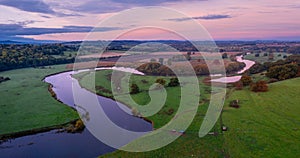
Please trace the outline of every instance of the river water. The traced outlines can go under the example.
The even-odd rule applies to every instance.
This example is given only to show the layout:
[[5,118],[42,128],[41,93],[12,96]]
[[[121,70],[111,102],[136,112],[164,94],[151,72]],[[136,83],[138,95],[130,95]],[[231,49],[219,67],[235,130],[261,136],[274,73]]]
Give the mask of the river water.
[[[100,155],[114,151],[115,149],[106,145],[97,139],[86,129],[81,133],[72,134],[70,133],[57,133],[57,130],[16,138],[0,144],[0,158],[33,157],[82,157],[87,158],[92,157],[96,157]],[[107,98],[96,95],[80,87],[79,82],[70,76],[75,72],[65,72],[58,74],[46,77],[44,81],[53,85],[53,89],[57,95],[57,98],[65,104],[74,108],[74,101],[72,89],[72,82],[76,89],[82,91],[80,92],[86,95],[92,95],[99,98],[98,99],[105,113],[111,121],[121,127],[132,131],[147,132],[152,130],[152,124],[140,118],[135,117],[129,114],[130,109],[124,105]],[[129,143],[128,140],[124,140],[124,144]]]
[[[240,80],[242,76],[240,75],[239,76],[223,77],[215,79],[210,80],[213,82],[229,83],[233,83],[236,82]],[[243,55],[239,56],[236,57],[236,58],[238,62],[242,62],[245,63],[246,66],[240,71],[236,73],[238,74],[241,74],[243,73],[252,67],[255,63],[254,61],[248,60],[243,59]]]

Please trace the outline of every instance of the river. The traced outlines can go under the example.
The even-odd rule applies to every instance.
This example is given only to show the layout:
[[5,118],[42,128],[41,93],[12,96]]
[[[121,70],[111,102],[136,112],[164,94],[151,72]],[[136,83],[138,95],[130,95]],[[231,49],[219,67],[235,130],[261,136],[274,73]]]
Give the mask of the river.
[[[243,59],[243,55],[239,55],[241,56],[237,56],[236,58],[238,62],[242,62],[245,63],[246,66],[241,70],[236,73],[238,74],[242,74],[243,73],[252,67],[255,63],[254,61],[248,60]],[[215,79],[210,80],[213,82],[229,83],[233,83],[236,82],[240,80],[242,76],[240,75],[239,76],[223,77]],[[216,74],[215,76],[217,76]]]
[[[57,130],[16,138],[0,144],[0,158],[36,157],[95,157],[114,151],[115,149],[101,142],[97,139],[86,129],[81,133],[77,133],[73,134],[69,133],[58,133]],[[86,95],[92,95],[97,97],[102,107],[109,119],[119,126],[132,131],[136,131],[147,132],[152,130],[152,124],[140,118],[135,117],[129,114],[131,110],[126,106],[120,103],[117,103],[113,100],[104,97],[98,96],[80,87],[79,82],[70,76],[75,72],[71,71],[72,72],[66,72],[50,76],[45,78],[45,82],[52,84],[54,92],[57,94],[57,98],[65,104],[71,107],[74,107],[74,100],[72,90],[72,81],[77,90],[79,90]],[[124,144],[129,143],[128,140],[124,140]]]

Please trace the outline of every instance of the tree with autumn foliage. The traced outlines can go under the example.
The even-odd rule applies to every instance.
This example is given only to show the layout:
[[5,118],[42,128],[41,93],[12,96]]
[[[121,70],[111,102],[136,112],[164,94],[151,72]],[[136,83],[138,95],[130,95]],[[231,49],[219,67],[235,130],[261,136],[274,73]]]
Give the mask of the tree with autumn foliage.
[[251,84],[252,82],[252,78],[251,77],[247,75],[243,75],[241,78],[241,83],[242,81],[243,86],[247,86]]
[[251,89],[250,87],[251,91],[256,92],[267,92],[268,91],[268,87],[267,82],[263,81],[258,81],[258,82],[251,84]]
[[131,84],[130,94],[136,94],[140,92],[138,85],[133,83],[134,84]]

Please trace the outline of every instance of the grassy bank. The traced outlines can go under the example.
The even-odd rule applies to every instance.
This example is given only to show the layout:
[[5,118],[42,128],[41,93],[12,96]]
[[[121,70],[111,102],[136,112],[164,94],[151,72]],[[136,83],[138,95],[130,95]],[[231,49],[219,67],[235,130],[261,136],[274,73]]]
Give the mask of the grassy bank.
[[0,102],[0,135],[5,134],[36,129],[63,124],[70,121],[78,118],[78,114],[73,110],[67,106],[55,100],[48,91],[48,83],[45,83],[41,80],[47,75],[63,71],[65,70],[65,65],[60,65],[56,66],[51,66],[51,68],[42,69],[34,68],[29,68],[0,72],[0,76],[5,76],[10,78],[11,80],[7,81],[0,84],[0,93],[1,97]]

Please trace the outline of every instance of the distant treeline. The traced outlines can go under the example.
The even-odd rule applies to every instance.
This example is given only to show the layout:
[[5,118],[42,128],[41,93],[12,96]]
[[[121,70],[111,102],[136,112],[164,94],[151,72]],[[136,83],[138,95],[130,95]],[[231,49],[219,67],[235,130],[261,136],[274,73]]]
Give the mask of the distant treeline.
[[267,77],[278,80],[283,80],[300,76],[300,55],[292,55],[283,60],[279,60],[276,62],[267,62],[263,64],[257,63],[252,67],[249,69],[249,73],[252,74],[260,73],[266,71],[267,71],[266,76],[267,74]]
[[[12,45],[3,44],[1,45],[0,46],[0,71],[2,71],[20,68],[30,67],[34,67],[52,65],[59,64],[70,63],[74,62],[74,57],[64,56],[64,52],[67,51],[76,51],[78,50],[78,46],[74,45],[52,44],[34,45],[28,44],[20,45],[10,44]],[[60,58],[56,58],[52,55],[56,55]]]
[[[161,76],[174,76],[175,74],[168,66],[160,64],[161,63],[155,62],[149,62],[151,63],[147,63],[140,65],[137,69],[137,70],[144,73],[148,75]],[[209,75],[210,73],[209,69],[207,65],[208,64],[196,64],[198,65],[193,65],[194,72],[186,71],[190,69],[185,69],[185,67],[183,64],[181,71],[179,66],[177,70],[176,70],[179,74],[180,75],[189,75],[193,74],[200,75]],[[244,68],[245,66],[245,64],[244,63],[234,62],[235,63],[231,63],[226,66],[225,69],[227,73],[233,73],[238,71]]]

